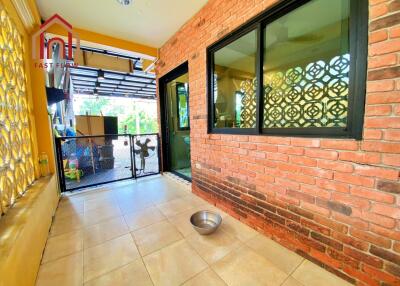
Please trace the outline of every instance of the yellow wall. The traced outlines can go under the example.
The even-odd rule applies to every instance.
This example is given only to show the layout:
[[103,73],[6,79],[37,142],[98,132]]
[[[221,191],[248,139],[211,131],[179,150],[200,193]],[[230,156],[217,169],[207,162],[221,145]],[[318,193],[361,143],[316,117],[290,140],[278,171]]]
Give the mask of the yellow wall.
[[[53,216],[58,203],[59,196],[56,176],[38,179],[22,198],[18,199],[14,206],[9,210],[6,215],[0,218],[0,286],[27,286],[34,285],[41,258]],[[27,82],[26,87],[26,94],[29,108],[30,127],[32,146],[33,160],[35,164],[35,177],[39,178],[40,174],[38,166],[38,152],[45,151],[51,156],[53,152],[52,148],[42,143],[52,142],[47,117],[47,103],[44,88],[44,77],[42,71],[35,71],[31,65],[31,39],[29,33],[25,28],[15,8],[10,0],[0,0],[1,3],[16,26],[24,42],[24,59]],[[50,161],[52,170],[54,171],[54,162]]]
[[17,27],[20,34],[23,38],[25,51],[24,57],[27,82],[26,89],[27,87],[27,98],[30,112],[29,116],[30,120],[30,127],[32,143],[32,147],[33,159],[35,167],[35,175],[37,179],[40,175],[38,165],[38,151],[37,136],[36,132],[37,128],[35,121],[33,101],[34,97],[32,91],[32,79],[30,73],[30,50],[30,38],[22,22],[19,17],[17,12],[10,0],[0,0],[9,15]]
[[35,62],[32,60],[30,52],[29,54],[29,58],[31,78],[32,82],[33,104],[33,116],[35,120],[37,139],[37,143],[38,153],[44,152],[48,155],[49,161],[50,172],[53,173],[55,172],[55,162],[53,138],[51,126],[51,122],[48,115],[47,104],[47,99],[45,85],[44,73],[43,69],[35,67]]
[[4,217],[0,219],[0,286],[34,286],[40,264],[43,250],[45,246],[53,215],[58,203],[57,182],[55,175],[51,177],[43,178],[37,181],[29,190]]

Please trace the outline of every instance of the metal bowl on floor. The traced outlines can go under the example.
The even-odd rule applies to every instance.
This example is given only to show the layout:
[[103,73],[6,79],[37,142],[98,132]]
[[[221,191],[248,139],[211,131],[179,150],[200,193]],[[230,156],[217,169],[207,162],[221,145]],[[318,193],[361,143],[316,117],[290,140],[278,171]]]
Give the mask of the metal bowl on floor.
[[207,235],[212,233],[215,232],[220,225],[222,221],[222,217],[218,214],[210,211],[205,210],[194,213],[191,217],[190,221],[195,230],[202,235]]

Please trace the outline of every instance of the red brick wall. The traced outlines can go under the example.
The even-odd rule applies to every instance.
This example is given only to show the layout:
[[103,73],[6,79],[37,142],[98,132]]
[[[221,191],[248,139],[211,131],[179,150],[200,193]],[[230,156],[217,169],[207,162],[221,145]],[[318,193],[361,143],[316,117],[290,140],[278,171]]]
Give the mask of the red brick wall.
[[272,0],[210,0],[207,5],[188,22],[161,48],[157,71],[159,77],[185,61],[189,62],[192,164],[193,174],[193,192],[205,198],[266,235],[349,281],[361,285],[400,285],[400,184],[399,180],[400,154],[400,0],[370,0],[370,11],[368,73],[364,135],[364,141],[349,140],[313,139],[286,137],[215,135],[207,134],[206,47],[276,2]]

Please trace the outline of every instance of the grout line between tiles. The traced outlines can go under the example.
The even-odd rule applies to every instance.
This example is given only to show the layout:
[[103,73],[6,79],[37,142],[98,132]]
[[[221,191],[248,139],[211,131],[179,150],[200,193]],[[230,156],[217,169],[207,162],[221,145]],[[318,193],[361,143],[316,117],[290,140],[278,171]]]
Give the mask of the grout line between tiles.
[[[141,259],[145,269],[146,269],[147,274],[149,277],[152,285],[154,286],[155,284],[152,277],[151,277],[149,269],[147,267],[146,263],[144,261],[142,254],[140,253],[139,246],[136,242],[135,238],[132,233],[130,233],[134,244],[135,244],[135,246],[139,254],[140,258]],[[128,227],[129,229],[129,226]]]
[[[126,227],[128,228],[128,232],[106,240],[101,242],[86,249],[84,244],[82,251],[83,262],[84,260],[84,254],[86,250],[97,246],[105,243],[111,240],[116,239],[129,233],[138,251],[141,260],[145,268],[150,279],[154,286],[154,282],[150,274],[144,261],[144,257],[153,253],[161,250],[171,245],[180,241],[185,241],[194,252],[198,254],[200,259],[205,262],[208,267],[199,273],[191,277],[182,284],[193,278],[198,275],[207,270],[207,268],[214,272],[221,280],[225,285],[226,283],[214,270],[208,262],[204,260],[198,252],[187,241],[185,236],[177,229],[175,230],[180,234],[181,238],[166,245],[159,249],[147,254],[144,256],[142,255],[136,242],[134,237],[133,232],[150,226],[160,222],[155,222],[151,224],[144,226],[133,231],[130,230],[125,215],[133,212],[123,213],[120,202],[117,195],[111,190],[110,192],[112,201],[115,201],[120,211],[120,216],[113,217],[107,218],[96,223],[91,225],[85,226],[79,229],[70,231],[84,231],[88,228],[104,223],[105,221],[120,218],[122,218],[124,222]],[[164,217],[166,222],[171,223],[170,221],[173,217],[178,216],[185,212],[197,207],[189,208],[177,213],[172,216],[165,216],[162,212],[158,207],[158,205],[168,203],[176,199],[182,198],[186,196],[193,194],[188,190],[187,194],[183,194],[171,199],[161,203],[157,204],[150,205],[142,210],[134,211],[135,212],[140,212],[152,207],[156,207],[161,213]],[[132,260],[131,262],[127,263],[100,275],[82,283],[86,283],[109,273],[117,270],[133,262]],[[81,200],[84,205],[97,198],[92,198],[88,200]],[[223,230],[222,231],[228,235],[232,236],[238,239],[235,235]],[[84,282],[84,265],[83,263],[82,280]],[[204,206],[208,205],[213,206],[208,202],[204,200]],[[218,260],[222,259],[233,251],[229,251],[229,252]],[[245,244],[239,240],[240,246]],[[177,182],[174,180],[175,183],[182,184],[181,182]],[[240,220],[239,223],[243,223]],[[174,229],[176,227],[173,225]]]
[[227,282],[213,269],[210,265],[211,272],[212,270],[217,276],[218,277],[219,277],[222,282],[227,286],[228,286]]
[[82,286],[85,284],[85,279],[84,281],[85,275],[85,254],[84,243],[83,241],[82,257],[82,278],[81,276],[82,280],[81,279],[82,283]]
[[[84,241],[84,239],[82,239],[82,249],[66,255],[62,256],[58,258],[41,264],[42,265],[46,265],[46,264],[54,262],[58,260],[66,257],[77,253],[82,252],[84,253],[85,250],[91,249],[98,246],[108,242],[112,240],[117,239],[130,233],[129,229],[128,228],[128,232],[103,241],[100,243],[98,243],[89,247],[85,248]],[[83,229],[79,230],[77,231],[83,231]]]
[[[140,258],[140,257],[137,258],[127,263],[121,265],[106,272],[100,275],[96,276],[91,279],[87,281],[84,281],[83,279],[83,284],[87,284],[87,283],[99,278],[103,276],[107,275],[124,267],[132,263],[136,260]],[[83,272],[83,277],[84,275],[84,270]],[[84,264],[83,267],[84,269]]]
[[300,266],[301,265],[304,263],[305,258],[302,258],[302,261],[290,272],[286,278],[282,283],[281,286],[285,284],[286,281],[290,278],[294,279],[302,285],[302,283],[301,283],[296,279],[293,277],[292,276],[292,275]]
[[83,252],[84,248],[83,250],[83,241],[82,244],[82,248],[79,250],[63,255],[51,260],[44,262],[43,263],[43,258],[41,263],[40,266],[49,264],[55,262],[59,260],[75,254],[81,252]]
[[[83,284],[85,284],[91,281],[108,274],[115,271],[132,263],[136,260],[140,258],[141,256],[141,255],[137,246],[132,236],[130,236],[132,240],[132,241],[136,248],[138,252],[139,256],[139,257],[129,262],[119,266],[115,268],[100,275],[96,276],[91,279],[85,282],[83,278]],[[84,275],[85,270],[84,263],[84,250],[83,252],[83,277]],[[125,235],[118,236],[117,238],[121,237],[128,234],[123,234]],[[109,239],[108,241],[110,241]],[[100,243],[99,245],[101,245]]]
[[[219,275],[214,270],[212,267],[212,265],[216,264],[218,262],[234,251],[235,250],[232,250],[227,253],[216,261],[212,263],[211,264],[206,261],[201,255],[185,238],[186,243],[188,244],[190,248],[192,248],[197,255],[207,264],[208,268],[212,270],[224,283],[226,285],[227,285],[226,281]],[[239,243],[238,248],[242,247],[242,245],[243,243],[235,236],[223,231],[226,234],[230,235],[234,237],[238,240]],[[192,277],[187,280],[180,285],[182,285],[191,279],[195,277],[205,271],[206,269],[204,270]],[[190,235],[200,235],[196,233],[192,234]],[[219,231],[221,231],[220,229]]]
[[[93,248],[110,241],[121,237],[125,235],[130,234],[129,228],[127,226],[127,232],[105,240],[99,243],[97,243],[91,246],[86,248],[84,244],[84,246],[83,250],[85,250]],[[115,217],[114,219],[116,219]],[[123,217],[122,218],[123,220]]]
[[[171,224],[172,228],[173,226],[177,232],[181,237],[181,238],[172,242],[171,242],[164,246],[156,250],[154,250],[144,255],[141,254],[139,246],[136,242],[136,240],[134,236],[133,232],[130,232],[131,235],[134,241],[137,246],[138,250],[140,254],[140,255],[144,257],[161,250],[181,240],[184,240],[185,238],[179,231],[176,227]],[[166,222],[170,223],[166,220]]]
[[148,275],[153,286],[155,285],[155,282],[154,282],[152,277],[151,276],[146,264],[143,258],[145,258],[140,254],[139,250],[138,250],[140,257],[141,260],[146,270],[147,274]]

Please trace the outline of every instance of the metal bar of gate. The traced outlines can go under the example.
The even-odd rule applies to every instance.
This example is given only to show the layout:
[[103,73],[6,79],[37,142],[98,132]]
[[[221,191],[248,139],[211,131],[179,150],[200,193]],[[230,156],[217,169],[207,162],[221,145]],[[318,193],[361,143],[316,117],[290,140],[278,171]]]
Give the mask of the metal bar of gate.
[[[149,176],[159,174],[161,169],[160,166],[160,139],[158,133],[152,133],[148,134],[142,134],[138,135],[126,134],[111,134],[87,136],[63,137],[55,138],[55,143],[59,177],[60,179],[60,187],[62,192],[69,191],[73,191],[81,189],[105,184],[129,179]],[[99,174],[84,174],[80,182],[73,182],[72,185],[70,180],[67,185],[67,180],[63,160],[68,160],[68,156],[79,150],[78,147],[82,149],[85,145],[78,141],[79,139],[102,138],[113,140],[118,140],[109,138],[119,138],[127,136],[128,138],[128,149],[130,161],[128,160],[130,166],[124,166],[118,170],[127,176],[123,178],[100,181],[105,177]],[[153,156],[157,156],[157,164],[158,170],[154,170],[149,172],[142,170],[142,174],[138,175],[136,163],[136,156],[141,156],[139,150],[135,150],[136,139],[141,137],[148,138],[155,137],[157,146]],[[90,175],[93,177],[96,175],[101,176],[93,179],[86,179]],[[125,157],[122,154],[121,161],[126,163]],[[120,171],[130,167],[130,172]],[[150,159],[153,164],[149,166],[154,166],[154,160],[155,159]],[[78,154],[74,154],[73,157],[79,157]],[[69,155],[67,151],[72,152]],[[110,177],[115,178],[115,175]],[[71,145],[67,145],[65,144],[73,144]],[[74,158],[78,160],[80,158]],[[96,146],[100,147],[101,145]]]
[[61,143],[61,139],[59,138],[55,138],[56,155],[57,165],[58,166],[57,169],[60,186],[60,191],[65,193],[66,189],[65,179],[64,172],[63,157]]
[[136,171],[136,160],[135,156],[134,139],[134,135],[129,135],[131,147],[131,161],[132,175],[135,180],[137,178]]

